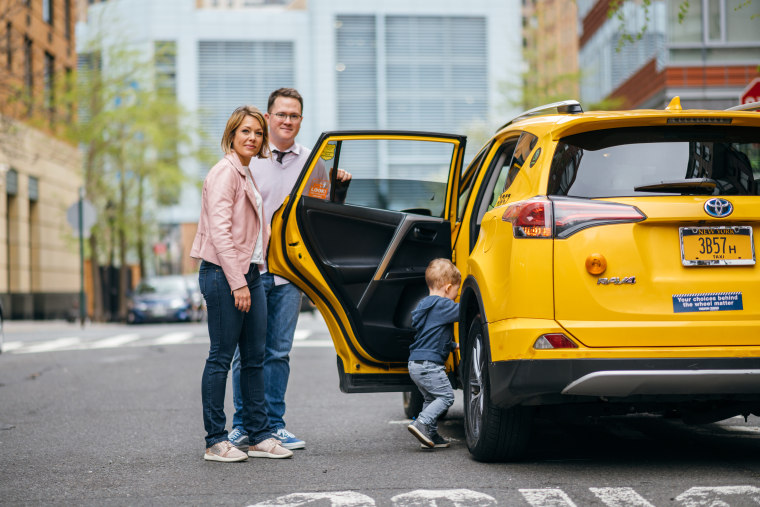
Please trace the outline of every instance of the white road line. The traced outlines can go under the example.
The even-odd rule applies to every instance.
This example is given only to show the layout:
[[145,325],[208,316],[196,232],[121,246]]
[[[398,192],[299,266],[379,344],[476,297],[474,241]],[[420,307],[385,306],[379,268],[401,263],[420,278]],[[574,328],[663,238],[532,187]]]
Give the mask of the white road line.
[[528,503],[534,507],[576,507],[576,506],[566,493],[560,489],[554,488],[547,488],[543,489],[519,489],[520,492]]
[[95,341],[88,344],[87,348],[95,349],[110,348],[115,348],[140,339],[140,335],[136,333],[128,333],[114,336]]
[[186,341],[193,337],[194,334],[191,332],[177,332],[163,335],[153,340],[153,344],[158,345],[178,344]]
[[641,496],[633,489],[629,487],[609,487],[607,488],[589,488],[604,504],[610,507],[655,507]]
[[298,341],[299,340],[304,340],[306,339],[314,333],[310,330],[306,329],[297,329],[294,334],[294,340]]
[[720,426],[720,428],[730,431],[734,432],[747,433],[760,433],[760,427],[754,426],[730,426]]
[[15,353],[31,353],[46,352],[68,348],[78,345],[81,341],[81,338],[77,337],[65,337],[21,348],[15,351]]
[[333,343],[332,340],[318,340],[306,340],[294,342],[293,347],[333,347]]
[[23,342],[18,341],[14,341],[12,342],[7,342],[2,345],[2,348],[3,352],[10,352],[18,349],[22,347],[23,346]]

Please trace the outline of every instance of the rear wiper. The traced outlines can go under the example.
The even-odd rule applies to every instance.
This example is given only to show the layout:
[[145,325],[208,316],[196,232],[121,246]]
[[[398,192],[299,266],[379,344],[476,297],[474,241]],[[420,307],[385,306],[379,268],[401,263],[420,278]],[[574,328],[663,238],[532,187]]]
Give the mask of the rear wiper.
[[665,181],[661,181],[657,183],[642,185],[634,187],[634,191],[651,192],[676,193],[692,193],[708,195],[712,194],[717,185],[715,180],[708,178],[692,178],[688,179]]

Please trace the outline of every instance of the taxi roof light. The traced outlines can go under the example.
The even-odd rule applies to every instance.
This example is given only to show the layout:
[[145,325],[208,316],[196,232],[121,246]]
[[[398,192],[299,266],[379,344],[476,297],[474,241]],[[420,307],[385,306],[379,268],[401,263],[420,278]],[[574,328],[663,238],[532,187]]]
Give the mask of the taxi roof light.
[[540,336],[535,342],[533,348],[539,350],[569,348],[579,348],[575,343],[562,333],[548,333]]

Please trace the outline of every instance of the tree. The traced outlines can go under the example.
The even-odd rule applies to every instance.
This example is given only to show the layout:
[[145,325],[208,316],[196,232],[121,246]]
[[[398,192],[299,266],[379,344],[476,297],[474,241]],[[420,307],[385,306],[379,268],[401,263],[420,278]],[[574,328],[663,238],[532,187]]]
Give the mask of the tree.
[[[68,125],[68,134],[79,143],[84,154],[85,194],[98,211],[99,221],[92,231],[89,242],[89,253],[95,290],[95,320],[109,318],[102,305],[103,295],[99,294],[101,265],[119,266],[119,287],[126,288],[130,258],[137,258],[142,274],[146,267],[146,246],[156,229],[156,206],[175,203],[182,185],[188,181],[180,166],[181,156],[203,156],[191,146],[202,145],[192,141],[201,135],[193,126],[193,118],[177,101],[173,94],[161,93],[155,87],[155,55],[147,56],[129,48],[127,44],[114,35],[113,23],[95,23],[96,29],[81,53],[77,84],[67,98],[73,104],[78,104],[78,119]],[[123,289],[119,297],[119,319],[126,319],[126,299]],[[106,32],[96,27],[108,27]]]

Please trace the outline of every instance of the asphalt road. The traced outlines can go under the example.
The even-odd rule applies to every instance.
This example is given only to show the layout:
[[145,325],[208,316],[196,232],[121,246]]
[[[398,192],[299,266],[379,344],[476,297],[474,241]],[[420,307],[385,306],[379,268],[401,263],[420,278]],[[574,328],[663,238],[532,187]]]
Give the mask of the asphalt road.
[[407,431],[399,393],[347,395],[339,392],[334,352],[321,319],[302,314],[296,344],[293,351],[291,383],[288,393],[287,427],[308,443],[289,460],[254,459],[236,464],[208,463],[202,459],[204,445],[200,403],[200,380],[207,349],[204,324],[139,326],[91,325],[84,328],[66,323],[7,323],[6,343],[11,349],[0,356],[0,505],[338,505],[459,506],[513,505],[550,506],[747,506],[760,504],[760,428],[757,420],[730,419],[719,424],[694,427],[652,417],[613,418],[594,422],[538,421],[527,461],[509,464],[485,464],[472,461],[463,440],[461,392],[439,431],[454,441],[451,449],[423,450]]

